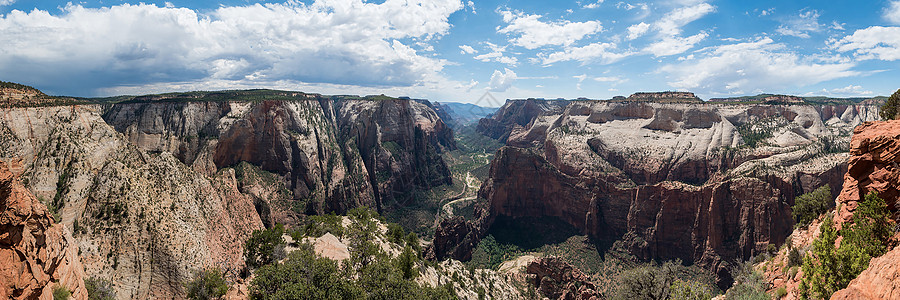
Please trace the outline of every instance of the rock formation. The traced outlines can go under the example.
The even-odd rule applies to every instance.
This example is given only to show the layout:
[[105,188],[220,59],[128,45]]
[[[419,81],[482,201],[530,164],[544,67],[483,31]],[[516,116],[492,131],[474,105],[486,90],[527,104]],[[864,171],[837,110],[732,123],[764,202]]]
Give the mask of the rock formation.
[[851,281],[847,288],[841,290],[832,295],[831,299],[853,299],[857,300],[864,299],[870,300],[881,299],[900,299],[900,267],[897,266],[900,261],[900,247],[892,250],[880,257],[872,259],[869,263],[869,267],[865,270],[855,279]]
[[529,274],[531,283],[544,295],[552,299],[578,300],[597,299],[601,299],[600,293],[596,291],[596,287],[591,282],[590,278],[561,259],[553,257],[538,259],[529,263],[526,268],[526,273]]
[[[278,222],[295,224],[299,214],[346,210],[363,204],[384,209],[410,204],[411,191],[450,183],[449,172],[439,153],[455,147],[452,132],[427,105],[413,101],[394,99],[351,99],[293,92],[256,91],[202,92],[135,97],[116,104],[7,108],[0,111],[0,161],[13,162],[26,188],[44,202],[58,208],[62,223],[73,231],[75,245],[88,276],[111,281],[119,298],[183,298],[183,283],[198,270],[217,266],[233,277],[243,268],[242,245],[253,231]],[[231,101],[249,97],[255,101]]]
[[894,213],[893,217],[897,221],[899,207],[897,201],[900,196],[900,152],[900,121],[868,122],[856,127],[850,145],[850,154],[848,170],[844,177],[844,184],[838,199],[841,208],[837,213],[837,222],[841,223],[849,221],[860,200],[870,192],[876,192],[888,204],[888,208]]
[[[633,254],[645,259],[678,259],[698,264],[715,272],[723,288],[730,285],[729,269],[732,263],[760,253],[771,243],[780,244],[791,231],[793,223],[790,210],[794,197],[826,184],[838,192],[846,165],[847,154],[842,146],[854,126],[876,118],[878,108],[860,105],[808,106],[701,104],[638,102],[572,101],[562,108],[539,101],[510,101],[491,120],[482,120],[480,130],[491,137],[507,137],[507,146],[497,151],[489,176],[478,195],[490,203],[486,218],[467,222],[468,232],[486,232],[494,216],[551,216],[560,218],[599,240],[624,240]],[[446,245],[436,233],[435,245],[459,253],[466,252]]]
[[78,256],[78,245],[65,225],[56,223],[45,205],[38,201],[18,180],[5,163],[0,162],[0,298],[9,299],[53,299],[53,288],[67,288],[74,299],[87,299],[87,293],[84,282],[84,270]]

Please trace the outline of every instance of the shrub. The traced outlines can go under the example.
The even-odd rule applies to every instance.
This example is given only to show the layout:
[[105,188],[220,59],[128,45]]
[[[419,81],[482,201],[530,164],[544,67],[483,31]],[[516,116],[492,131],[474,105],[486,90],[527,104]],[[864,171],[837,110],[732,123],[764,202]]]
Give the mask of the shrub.
[[785,287],[781,287],[777,289],[774,296],[775,299],[780,299],[787,295],[787,292]]
[[57,285],[53,288],[52,295],[54,300],[67,300],[69,299],[71,295],[71,291],[67,288],[61,285]]
[[768,300],[769,296],[765,292],[767,287],[767,283],[759,272],[754,270],[752,264],[745,263],[741,263],[733,269],[732,276],[734,279],[734,285],[729,289],[725,295],[726,300],[736,299],[747,300]]
[[251,238],[246,241],[244,249],[244,254],[247,266],[251,268],[257,268],[264,265],[269,264],[281,258],[279,254],[283,254],[283,249],[284,245],[282,237],[284,230],[282,224],[277,224],[275,227],[264,230],[257,230],[252,233]]
[[331,233],[339,238],[343,237],[344,231],[342,224],[342,217],[331,213],[330,214],[319,216],[309,216],[306,220],[303,231],[306,236],[315,237],[319,237],[327,233]]
[[223,296],[228,291],[228,286],[225,281],[222,271],[218,269],[209,269],[197,273],[193,279],[185,284],[185,287],[187,291],[187,298],[195,300],[200,300],[217,299]]
[[884,120],[895,120],[900,112],[898,112],[898,106],[900,106],[900,89],[892,94],[881,108],[879,113],[881,118]]
[[670,293],[670,288],[675,281],[675,263],[670,261],[659,268],[647,266],[641,267],[624,272],[620,277],[619,283],[620,287],[617,294],[617,299],[665,299]]
[[688,300],[703,300],[712,299],[715,295],[713,289],[706,285],[695,281],[685,281],[678,279],[673,282],[670,288],[669,299]]
[[110,281],[102,279],[92,277],[85,279],[85,287],[87,291],[89,300],[111,300],[115,299],[116,295],[114,290]]
[[256,276],[251,282],[249,290],[250,299],[360,299],[363,291],[339,272],[336,262],[325,258],[317,257],[309,244],[303,244],[299,249],[290,253],[283,264],[274,264],[263,266],[256,271]]
[[387,224],[387,233],[388,241],[398,244],[402,246],[404,245],[405,232],[403,228],[398,224],[394,223]]
[[801,226],[806,226],[819,216],[832,208],[835,203],[831,197],[831,190],[829,186],[825,185],[809,193],[807,193],[795,198],[795,203],[792,209],[792,215],[796,223]]
[[786,266],[791,267],[798,266],[803,263],[802,262],[802,258],[800,254],[798,249],[794,248],[790,248],[792,249],[788,252],[788,265]]
[[415,267],[418,260],[417,254],[413,252],[414,250],[407,246],[401,254],[396,258],[397,266],[400,270],[402,274],[404,279],[411,279],[417,276],[418,272]]
[[[891,232],[889,224],[887,207],[883,200],[873,193],[869,193],[859,205],[852,218],[852,223],[844,224],[842,230],[838,231],[834,228],[832,218],[827,218],[823,224],[820,236],[813,243],[813,247],[809,254],[804,258],[802,267],[804,274],[800,284],[801,297],[829,298],[834,292],[847,286],[851,280],[868,267],[869,260],[886,252],[888,239]],[[843,237],[839,248],[835,248],[835,243],[839,235]]]

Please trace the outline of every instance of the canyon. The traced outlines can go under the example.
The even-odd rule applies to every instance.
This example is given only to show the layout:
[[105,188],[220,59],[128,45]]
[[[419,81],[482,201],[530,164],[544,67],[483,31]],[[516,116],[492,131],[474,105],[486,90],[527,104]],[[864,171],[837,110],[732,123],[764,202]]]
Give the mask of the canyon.
[[[183,283],[200,270],[213,267],[224,270],[227,276],[236,276],[244,267],[242,247],[253,231],[278,223],[296,224],[304,214],[340,213],[363,204],[381,212],[415,202],[410,192],[449,183],[449,172],[439,153],[455,147],[451,131],[427,103],[386,97],[377,100],[290,92],[252,90],[215,93],[171,94],[118,98],[113,102],[62,106],[4,107],[0,120],[0,160],[8,164],[35,198],[60,216],[60,223],[71,230],[74,245],[87,277],[111,281],[119,298],[184,298]],[[28,99],[42,99],[46,96],[36,90],[22,90]]]
[[761,253],[771,244],[779,245],[792,231],[791,206],[795,197],[824,185],[830,186],[835,197],[841,189],[847,168],[847,145],[854,127],[877,118],[878,107],[858,104],[825,105],[716,104],[633,101],[560,101],[515,100],[507,102],[494,116],[479,123],[479,131],[506,142],[492,161],[490,174],[478,194],[484,204],[474,220],[451,219],[443,221],[438,227],[431,256],[464,259],[497,216],[519,217],[550,216],[561,219],[599,241],[623,240],[630,252],[643,259],[678,260],[701,266],[717,274],[720,288],[731,286],[731,266]]

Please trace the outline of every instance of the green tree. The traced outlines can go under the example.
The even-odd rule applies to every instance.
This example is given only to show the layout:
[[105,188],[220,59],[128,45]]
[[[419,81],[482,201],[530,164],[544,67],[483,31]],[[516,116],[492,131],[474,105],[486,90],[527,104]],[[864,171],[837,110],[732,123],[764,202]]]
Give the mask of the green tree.
[[227,292],[228,288],[222,271],[218,269],[208,269],[197,273],[193,279],[185,284],[188,298],[194,300],[200,300],[217,299],[223,296]]
[[69,299],[71,295],[71,291],[67,288],[64,286],[57,284],[52,290],[52,295],[54,300],[67,300]]
[[[827,299],[836,291],[846,287],[852,279],[868,267],[870,259],[884,254],[887,250],[887,245],[891,232],[888,209],[884,201],[874,193],[869,193],[859,205],[854,214],[851,223],[844,224],[843,228],[839,231],[835,229],[831,218],[827,218],[823,224],[820,236],[814,241],[811,253],[803,259],[803,268],[804,276],[801,281],[800,288],[801,296],[805,298]],[[839,247],[834,246],[839,236],[843,236]]]
[[834,202],[832,198],[830,186],[824,185],[811,192],[807,193],[795,198],[795,203],[792,207],[792,215],[796,223],[801,226],[806,226],[821,215],[829,210],[834,206]]
[[668,299],[671,288],[676,279],[676,264],[681,265],[680,261],[668,261],[658,268],[647,266],[641,267],[624,272],[619,279],[619,288],[617,295],[617,299]]
[[88,300],[111,300],[115,299],[116,295],[114,290],[110,281],[102,279],[92,277],[85,279],[85,285],[88,295]]
[[283,264],[272,264],[263,266],[256,271],[256,277],[250,282],[250,299],[278,300],[283,299],[362,299],[363,291],[339,271],[337,263],[332,260],[316,256],[310,244],[301,244],[300,249],[291,252]]
[[247,266],[251,268],[257,268],[264,265],[269,264],[281,258],[283,250],[284,244],[282,237],[284,230],[282,224],[277,224],[275,227],[264,230],[257,230],[252,233],[251,238],[245,242],[244,253]]
[[768,285],[760,273],[753,269],[752,263],[742,263],[732,270],[732,276],[734,279],[734,285],[726,292],[725,297],[726,300],[768,300],[769,296],[765,292]]
[[715,295],[713,289],[708,286],[696,281],[686,281],[678,279],[671,284],[669,299],[680,300],[707,300],[713,298]]
[[879,114],[883,120],[893,120],[897,118],[900,113],[898,110],[898,106],[900,106],[900,89],[892,94],[881,108]]

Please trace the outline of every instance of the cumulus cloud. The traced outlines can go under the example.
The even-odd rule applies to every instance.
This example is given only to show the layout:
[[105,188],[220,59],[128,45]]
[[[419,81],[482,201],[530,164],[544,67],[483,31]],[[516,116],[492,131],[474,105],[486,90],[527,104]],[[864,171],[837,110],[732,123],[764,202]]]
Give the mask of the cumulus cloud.
[[659,41],[649,45],[645,50],[657,57],[676,55],[684,52],[694,47],[694,45],[708,37],[708,33],[702,32],[695,35],[687,37],[666,37]]
[[460,45],[459,48],[461,49],[461,53],[464,54],[473,54],[479,52],[472,47],[468,45]]
[[516,81],[517,77],[516,73],[511,70],[507,68],[502,72],[498,70],[495,70],[492,75],[489,84],[489,91],[498,92],[504,92],[508,90],[512,85]]
[[477,13],[474,2],[472,1],[467,1],[466,6],[472,13],[473,14],[477,14]]
[[506,48],[505,46],[501,46],[488,42],[483,43],[486,44],[490,50],[490,52],[480,55],[474,57],[474,58],[483,62],[490,62],[492,61],[514,66],[518,64],[518,58],[504,55]]
[[548,54],[540,54],[542,64],[547,65],[564,61],[578,61],[584,64],[590,62],[598,62],[602,64],[611,64],[633,54],[629,52],[618,53],[613,51],[617,46],[613,43],[594,43],[581,47],[572,47],[568,48],[563,51],[555,52]]
[[663,66],[660,70],[674,80],[667,84],[675,88],[710,94],[737,94],[806,86],[834,79],[859,75],[859,72],[850,70],[856,65],[850,62],[836,63],[817,63],[810,59],[788,51],[784,45],[775,43],[771,38],[766,37],[756,41],[718,46],[705,51],[695,59],[687,59],[680,63]]
[[100,8],[90,8],[69,4],[58,14],[37,10],[25,12],[15,10],[0,18],[0,67],[0,74],[16,74],[14,79],[66,93],[93,94],[95,90],[117,86],[221,80],[272,82],[283,80],[368,86],[412,86],[441,71],[445,64],[443,60],[421,55],[408,45],[434,40],[447,33],[450,27],[448,16],[463,8],[460,0],[426,1],[385,0],[382,4],[367,3],[360,0],[320,0],[308,5],[294,2],[230,7],[221,7],[204,15],[190,9],[142,4],[134,5],[126,4]]
[[831,47],[841,52],[852,52],[858,59],[876,59],[888,61],[900,60],[900,27],[891,27],[874,26],[855,31],[852,35],[847,36],[839,40],[833,40],[829,42]]
[[706,15],[715,11],[715,7],[707,3],[703,2],[689,6],[677,8],[668,13],[662,17],[658,21],[654,23],[654,27],[663,35],[674,36],[680,34],[682,31],[682,27]]
[[846,87],[840,88],[831,89],[831,90],[827,89],[823,89],[822,92],[827,95],[836,96],[870,96],[874,94],[874,92],[864,89],[860,86],[851,84]]
[[10,5],[16,2],[16,0],[0,0],[0,6],[5,6]]
[[566,20],[554,22],[547,22],[541,21],[542,15],[531,15],[520,12],[506,10],[499,12],[507,26],[498,29],[498,33],[502,33],[510,35],[517,35],[509,40],[512,44],[529,49],[534,49],[545,46],[554,45],[563,45],[567,46],[587,36],[601,31],[603,28],[599,21],[573,22]]
[[900,0],[894,0],[889,2],[888,6],[884,9],[883,16],[884,19],[894,24],[900,24]]
[[642,22],[641,23],[630,26],[627,29],[628,34],[627,35],[627,39],[629,40],[633,40],[643,35],[648,32],[650,28],[650,24],[649,24]]
[[587,9],[595,9],[600,7],[600,3],[601,4],[605,1],[603,0],[597,0],[597,1],[586,4],[582,6],[582,8]]
[[806,38],[810,37],[809,32],[820,32],[823,26],[818,22],[819,14],[817,10],[805,10],[798,13],[800,14],[789,19],[776,29],[776,32],[785,35]]

